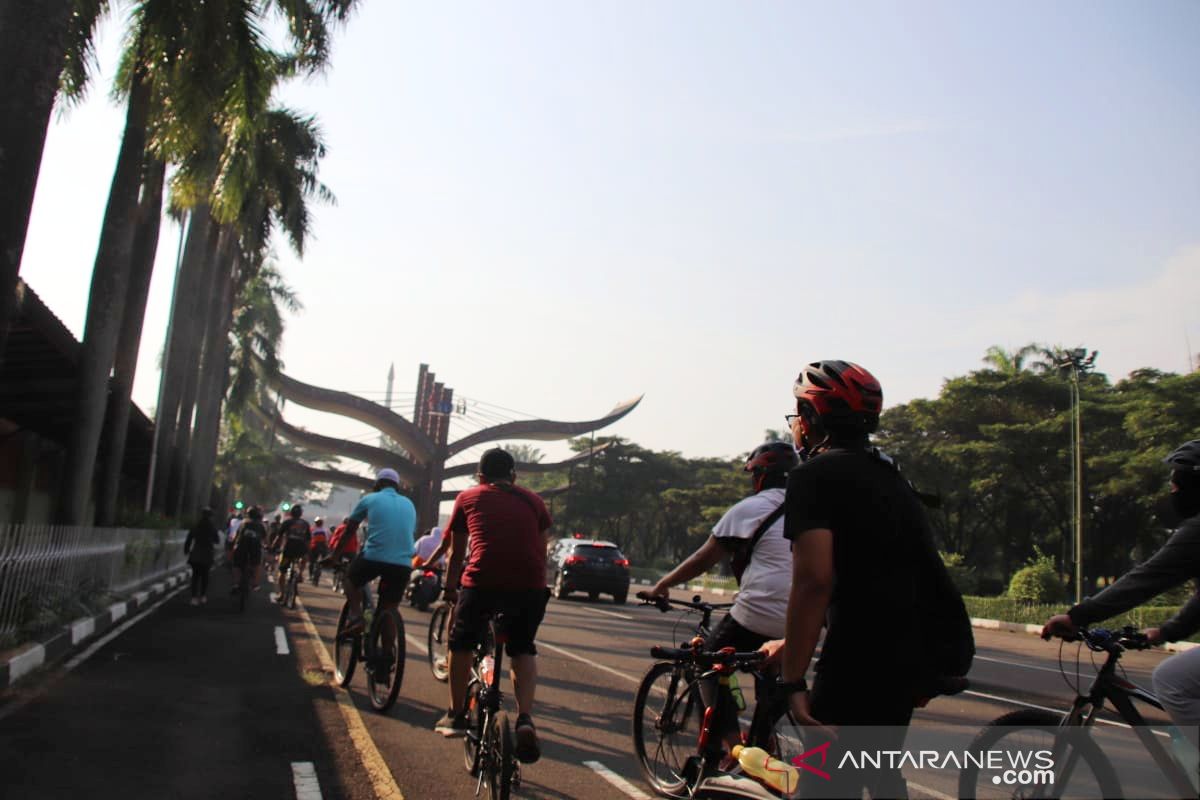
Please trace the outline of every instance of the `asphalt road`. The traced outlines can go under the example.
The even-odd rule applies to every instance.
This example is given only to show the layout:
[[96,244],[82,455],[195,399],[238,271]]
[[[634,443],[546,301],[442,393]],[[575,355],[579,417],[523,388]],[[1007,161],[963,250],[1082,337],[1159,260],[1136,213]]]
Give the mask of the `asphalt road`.
[[[462,744],[431,732],[447,702],[446,689],[428,670],[424,644],[430,614],[403,607],[409,654],[400,701],[386,716],[371,710],[360,670],[348,692],[333,686],[330,672],[333,632],[342,598],[325,587],[303,589],[301,609],[280,609],[259,592],[244,616],[232,611],[225,570],[216,570],[209,605],[192,608],[184,591],[172,596],[79,662],[46,674],[0,701],[0,796],[7,798],[315,798],[359,800],[374,798],[474,798],[475,785],[462,768]],[[650,645],[678,643],[692,634],[688,621],[645,606],[579,600],[551,601],[539,638],[539,688],[535,715],[544,750],[542,760],[523,769],[519,798],[613,798],[650,796],[631,753],[630,730],[634,692],[650,662]],[[1074,695],[1058,669],[1059,646],[1029,635],[979,631],[971,693],[938,700],[916,715],[913,731],[965,725],[972,730],[1002,714],[1028,705],[1062,709]],[[1157,653],[1129,653],[1123,661],[1131,681],[1148,686],[1150,670],[1165,656]],[[956,775],[947,773],[913,786],[913,797],[954,797]],[[1113,746],[1114,757],[1123,776],[1145,769],[1146,755]],[[878,653],[880,681],[901,653]],[[1090,658],[1083,656],[1085,686]],[[1075,649],[1067,652],[1073,673]]]

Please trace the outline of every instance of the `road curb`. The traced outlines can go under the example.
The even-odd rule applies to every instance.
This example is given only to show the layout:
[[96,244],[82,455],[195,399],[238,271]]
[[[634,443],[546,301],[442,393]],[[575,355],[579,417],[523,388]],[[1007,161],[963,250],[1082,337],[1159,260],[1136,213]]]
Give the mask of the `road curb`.
[[57,662],[109,629],[123,619],[129,617],[188,580],[187,568],[184,568],[89,617],[80,618],[68,623],[39,641],[27,643],[0,659],[0,691],[8,689],[39,668]]
[[[1043,629],[1043,625],[1014,623],[982,618],[971,618],[972,626],[976,628],[1009,632],[1023,633],[1040,635]],[[1174,642],[1161,645],[1160,649],[1171,653],[1184,652],[1200,646],[1200,644],[1193,642]]]

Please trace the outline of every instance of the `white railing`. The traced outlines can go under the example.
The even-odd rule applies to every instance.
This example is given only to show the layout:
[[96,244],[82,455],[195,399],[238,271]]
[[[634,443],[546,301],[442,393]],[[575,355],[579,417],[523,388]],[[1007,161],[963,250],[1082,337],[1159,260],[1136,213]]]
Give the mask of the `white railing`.
[[87,614],[87,601],[100,601],[109,596],[120,596],[183,567],[187,558],[182,551],[187,531],[172,531],[39,525],[0,525],[0,643],[17,641],[24,632],[50,627]]

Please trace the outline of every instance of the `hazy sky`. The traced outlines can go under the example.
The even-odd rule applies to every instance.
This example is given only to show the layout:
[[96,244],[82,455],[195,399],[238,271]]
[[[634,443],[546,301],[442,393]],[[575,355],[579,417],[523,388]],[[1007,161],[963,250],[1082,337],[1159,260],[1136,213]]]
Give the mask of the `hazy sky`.
[[[307,309],[290,320],[283,354],[287,372],[303,380],[380,398],[392,362],[408,414],[419,362],[427,362],[460,396],[553,419],[590,419],[643,392],[643,405],[607,432],[691,456],[737,454],[751,447],[791,409],[790,386],[801,363],[828,357],[858,361],[880,377],[888,404],[936,395],[944,378],[977,369],[987,346],[1043,342],[1099,349],[1099,368],[1117,378],[1142,365],[1183,372],[1200,334],[1200,3],[983,3],[615,2],[410,3],[369,0],[336,40],[331,71],[281,93],[286,104],[318,114],[330,149],[321,172],[339,204],[316,209],[314,237],[302,262],[281,243],[277,256]],[[76,335],[82,330],[89,276],[124,115],[107,98],[119,17],[105,26],[101,82],[88,102],[55,121],[48,142],[21,274]],[[142,408],[153,408],[179,229],[164,224],[135,395]],[[290,406],[289,420],[331,434],[368,438],[368,428]],[[452,438],[513,413],[481,405],[454,423]]]

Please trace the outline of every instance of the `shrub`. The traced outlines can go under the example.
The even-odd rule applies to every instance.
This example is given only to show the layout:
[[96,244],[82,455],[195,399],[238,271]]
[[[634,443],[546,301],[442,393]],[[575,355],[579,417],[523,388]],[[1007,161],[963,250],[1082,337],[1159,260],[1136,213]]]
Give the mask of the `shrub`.
[[1010,580],[1008,596],[1016,600],[1027,603],[1047,603],[1061,601],[1063,593],[1063,584],[1056,569],[1053,558],[1035,547],[1035,555],[1028,561],[1026,566],[1017,571]]
[[965,558],[961,553],[940,552],[943,562],[960,593],[964,595],[978,594],[979,590],[979,581],[974,568],[965,564]]

